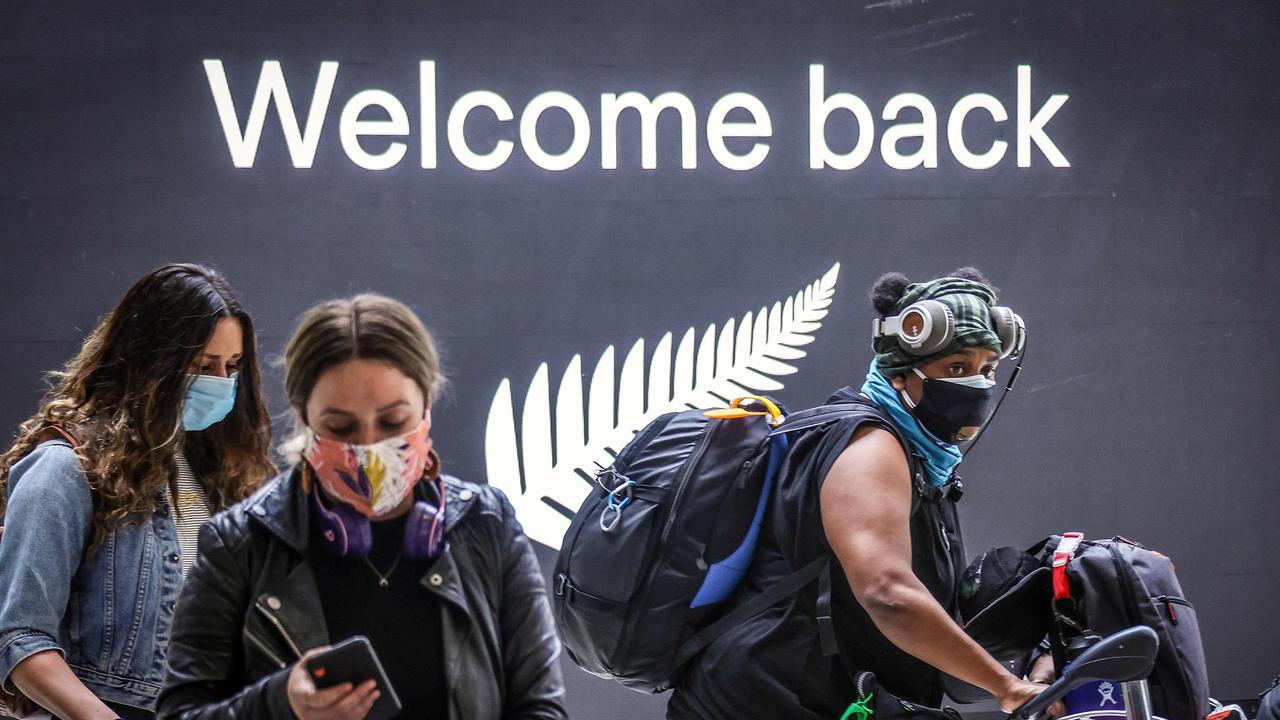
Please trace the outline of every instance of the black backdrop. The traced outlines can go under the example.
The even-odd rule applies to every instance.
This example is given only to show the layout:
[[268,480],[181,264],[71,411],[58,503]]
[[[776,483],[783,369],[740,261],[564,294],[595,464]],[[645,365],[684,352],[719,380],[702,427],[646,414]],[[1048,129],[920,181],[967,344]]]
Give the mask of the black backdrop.
[[[787,296],[841,263],[830,313],[778,394],[794,406],[819,402],[828,390],[860,379],[869,355],[867,286],[886,269],[924,279],[967,263],[982,267],[1032,328],[1027,371],[966,471],[965,523],[971,554],[995,544],[1025,544],[1064,528],[1135,537],[1171,555],[1201,616],[1214,690],[1219,697],[1251,696],[1280,669],[1280,647],[1273,410],[1280,403],[1277,322],[1268,309],[1280,289],[1278,6],[1269,2],[1149,3],[916,0],[845,2],[560,3],[470,2],[21,5],[0,10],[0,427],[12,428],[35,407],[44,370],[58,366],[134,278],[161,261],[211,262],[226,273],[258,320],[263,353],[277,355],[296,315],[318,299],[372,289],[403,299],[418,310],[443,344],[454,387],[437,414],[437,441],[454,473],[485,480],[485,427],[495,388],[510,378],[517,410],[540,362],[549,365],[553,392],[570,357],[580,353],[588,375],[603,350],[701,328]],[[299,117],[304,119],[321,60],[341,63],[312,168],[294,168],[273,106],[252,168],[233,168],[201,60],[220,58],[242,123],[264,60],[280,60]],[[857,93],[876,116],[877,143],[865,165],[850,171],[808,168],[808,65],[824,64],[826,91]],[[658,169],[640,168],[639,123],[633,112],[620,121],[618,170],[600,168],[600,93],[685,93],[697,110],[698,168],[680,168],[679,125],[669,112],[658,123]],[[411,132],[405,161],[380,173],[355,167],[339,143],[339,111],[352,94],[381,87],[406,105]],[[592,135],[584,160],[564,173],[538,169],[519,148],[517,124],[525,103],[547,90],[565,90],[586,106]],[[721,168],[708,150],[702,124],[713,102],[730,91],[750,92],[768,107],[773,128],[767,160],[752,171]],[[879,158],[880,108],[903,91],[921,93],[938,107],[939,167],[893,170]],[[466,125],[472,147],[515,139],[516,150],[501,169],[481,173],[460,166],[445,140],[446,113],[458,96],[480,88],[501,94],[517,114],[506,124],[479,110]],[[1034,147],[1029,168],[1015,165],[1017,65],[1032,67],[1032,112],[1056,92],[1070,97],[1045,128],[1071,165],[1056,168]],[[1009,110],[1007,123],[976,112],[965,126],[970,148],[1008,141],[1006,158],[989,171],[964,168],[947,151],[946,114],[962,95],[990,92]],[[574,717],[660,717],[662,705],[565,666]],[[439,167],[419,167],[418,61],[437,62]],[[568,147],[568,121],[551,110],[538,128],[549,152]],[[853,147],[851,116],[836,112],[827,127],[832,148]],[[277,371],[269,372],[272,410],[284,413]]]

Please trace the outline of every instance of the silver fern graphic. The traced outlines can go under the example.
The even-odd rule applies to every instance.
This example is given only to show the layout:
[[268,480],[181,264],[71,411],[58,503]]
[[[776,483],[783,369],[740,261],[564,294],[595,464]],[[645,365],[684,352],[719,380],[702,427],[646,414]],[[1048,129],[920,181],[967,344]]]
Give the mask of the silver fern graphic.
[[615,347],[607,347],[596,363],[589,382],[584,419],[582,356],[574,355],[563,372],[552,407],[547,363],[540,364],[527,390],[517,427],[511,379],[503,379],[493,397],[487,420],[485,450],[488,481],[508,494],[528,537],[557,550],[572,517],[593,486],[591,479],[599,466],[606,466],[639,429],[664,412],[722,405],[748,392],[773,392],[785,387],[775,378],[793,374],[797,368],[787,362],[807,355],[801,348],[812,342],[833,299],[839,264],[793,296],[718,326],[709,324],[698,340],[694,327],[685,330],[672,357],[673,333],[662,336],[649,360],[646,380],[644,340],[637,340],[624,355],[620,374],[615,372]]

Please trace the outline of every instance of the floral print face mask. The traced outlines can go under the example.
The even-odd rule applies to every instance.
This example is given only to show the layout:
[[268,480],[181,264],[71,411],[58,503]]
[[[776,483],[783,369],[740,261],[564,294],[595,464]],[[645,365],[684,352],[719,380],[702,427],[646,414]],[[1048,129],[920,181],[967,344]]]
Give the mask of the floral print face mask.
[[367,445],[352,444],[320,437],[314,432],[309,432],[303,456],[310,465],[320,486],[332,500],[346,504],[367,517],[374,519],[384,517],[396,509],[424,475],[433,469],[432,442],[429,436],[430,422],[424,418],[423,422],[407,434]]

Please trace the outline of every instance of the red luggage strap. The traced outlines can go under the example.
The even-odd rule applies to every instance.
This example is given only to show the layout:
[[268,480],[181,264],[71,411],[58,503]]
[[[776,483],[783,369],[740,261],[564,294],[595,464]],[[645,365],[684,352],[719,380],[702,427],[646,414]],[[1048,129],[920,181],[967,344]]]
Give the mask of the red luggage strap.
[[1070,600],[1071,598],[1067,567],[1084,538],[1083,533],[1079,532],[1068,532],[1063,534],[1062,539],[1055,550],[1052,563],[1053,573],[1052,581],[1055,600]]

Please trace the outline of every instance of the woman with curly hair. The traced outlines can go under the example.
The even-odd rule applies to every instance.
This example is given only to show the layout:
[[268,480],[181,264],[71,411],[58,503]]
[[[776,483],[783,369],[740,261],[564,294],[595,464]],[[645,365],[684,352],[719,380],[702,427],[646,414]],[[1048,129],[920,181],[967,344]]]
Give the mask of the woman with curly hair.
[[261,397],[252,321],[221,275],[200,265],[169,264],[138,279],[115,308],[88,336],[78,353],[55,379],[39,410],[21,426],[13,446],[0,457],[0,649],[0,706],[16,715],[36,710],[32,702],[64,719],[150,717],[166,666],[166,647],[179,590],[194,559],[198,528],[210,515],[249,495],[273,470],[268,455],[270,421]]

